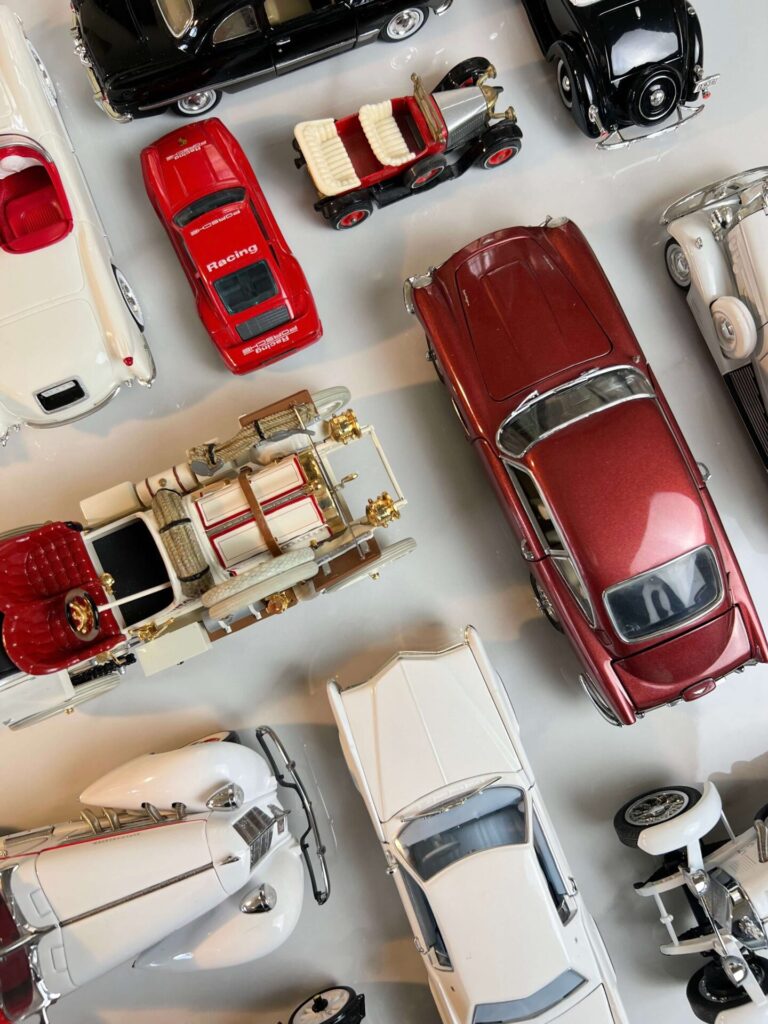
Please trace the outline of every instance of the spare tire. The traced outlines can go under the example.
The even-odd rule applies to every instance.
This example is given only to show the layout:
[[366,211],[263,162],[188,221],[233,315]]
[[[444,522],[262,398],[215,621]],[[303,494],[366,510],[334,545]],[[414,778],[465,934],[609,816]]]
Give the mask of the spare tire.
[[[734,985],[727,976],[719,961],[712,960],[694,973],[687,986],[686,993],[690,1007],[697,1019],[708,1024],[713,1024],[721,1019],[720,1015],[727,1015],[729,1011],[748,1004],[751,999],[742,987]],[[750,955],[746,960],[764,992],[768,993],[768,966],[761,957]]]
[[458,64],[448,72],[432,92],[441,92],[458,89],[472,85],[476,85],[478,80],[492,67],[491,61],[483,57],[471,57]]
[[689,787],[675,785],[653,789],[633,798],[621,807],[614,817],[614,828],[620,842],[630,848],[637,848],[640,835],[649,828],[673,820],[698,803],[702,795],[699,790]]
[[681,100],[682,86],[680,77],[676,70],[665,65],[661,65],[644,72],[631,87],[629,101],[630,114],[634,124],[653,127],[667,119],[677,108]]
[[718,341],[723,354],[726,358],[734,360],[746,359],[752,356],[757,346],[758,336],[755,320],[745,303],[734,296],[721,296],[712,305],[711,310]]

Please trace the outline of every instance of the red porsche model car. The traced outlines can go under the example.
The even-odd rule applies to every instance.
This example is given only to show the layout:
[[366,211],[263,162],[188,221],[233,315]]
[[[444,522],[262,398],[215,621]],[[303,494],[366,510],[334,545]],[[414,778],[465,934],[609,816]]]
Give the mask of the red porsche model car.
[[240,375],[286,356],[320,339],[322,331],[315,304],[303,271],[287,245],[246,156],[236,139],[216,117],[172,132],[145,149],[140,156],[147,193],[170,238],[194,291],[200,317],[229,370]]
[[567,634],[583,663],[582,685],[600,712],[614,725],[630,725],[650,710],[682,700],[691,701],[711,692],[720,678],[747,665],[768,660],[768,648],[756,610],[702,475],[612,290],[586,239],[575,225],[562,219],[538,228],[512,228],[486,236],[457,253],[440,268],[406,282],[406,304],[426,329],[429,356],[449,391],[467,435],[485,465],[520,542],[538,604],[553,626]]

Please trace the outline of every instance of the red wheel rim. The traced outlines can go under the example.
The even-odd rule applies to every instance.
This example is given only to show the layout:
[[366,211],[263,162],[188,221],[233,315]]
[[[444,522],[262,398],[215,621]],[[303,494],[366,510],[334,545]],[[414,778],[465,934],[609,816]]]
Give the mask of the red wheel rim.
[[486,159],[486,167],[497,167],[509,161],[516,153],[516,149],[513,147],[507,147],[493,153]]
[[341,229],[347,229],[355,226],[367,219],[368,213],[364,210],[356,210],[350,212],[339,219],[338,226]]
[[419,188],[426,184],[430,181],[434,179],[437,175],[441,173],[442,168],[434,168],[414,180],[413,185],[414,188]]

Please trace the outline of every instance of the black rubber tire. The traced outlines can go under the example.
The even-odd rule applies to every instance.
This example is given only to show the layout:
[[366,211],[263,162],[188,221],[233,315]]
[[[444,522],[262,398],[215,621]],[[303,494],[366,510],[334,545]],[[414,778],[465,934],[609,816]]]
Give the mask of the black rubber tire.
[[530,574],[530,581],[534,596],[542,614],[554,629],[560,633],[564,633],[563,626],[555,612],[550,606],[552,601],[540,585],[534,575]]
[[[481,149],[475,163],[477,167],[487,170],[492,170],[505,165],[517,156],[522,148],[522,136],[491,129],[481,138]],[[509,155],[502,159],[508,151]]]
[[[686,988],[687,999],[694,1015],[705,1024],[714,1024],[720,1014],[747,1004],[751,1001],[743,988],[734,986],[727,977],[718,960],[711,960],[693,974]],[[764,992],[768,993],[768,965],[760,956],[750,956],[746,959],[757,978]]]
[[223,97],[223,91],[214,89],[206,89],[199,92],[211,92],[215,93],[215,100],[203,110],[194,112],[186,112],[178,106],[183,100],[172,104],[171,109],[176,116],[186,119],[190,119],[206,117],[220,104]]
[[374,211],[374,205],[370,200],[360,199],[344,204],[338,204],[329,218],[329,222],[334,229],[338,231],[348,230],[361,224],[370,219]]
[[[625,847],[637,849],[640,833],[654,826],[650,824],[642,827],[629,823],[625,816],[630,807],[640,800],[658,793],[662,793],[673,790],[685,794],[688,798],[688,802],[678,814],[682,814],[700,801],[702,795],[700,791],[691,787],[672,785],[658,787],[635,796],[621,807],[614,817],[614,829],[619,840]],[[672,820],[679,815],[676,814],[665,820]]]
[[[583,134],[590,138],[599,138],[599,128],[589,119],[588,110],[594,99],[594,91],[589,78],[585,62],[574,53],[556,46],[551,59],[555,70],[558,92],[565,108],[570,112],[577,126]],[[563,79],[566,75],[571,83],[572,100],[570,106],[566,100]]]
[[414,37],[424,26],[427,22],[429,17],[430,11],[429,7],[421,3],[403,4],[402,12],[412,9],[417,9],[421,11],[423,15],[423,21],[419,27],[408,35],[401,37],[392,37],[389,33],[389,26],[398,15],[397,13],[390,15],[379,34],[379,39],[384,42],[389,43],[398,43]]
[[311,997],[295,1009],[289,1019],[288,1024],[294,1024],[298,1014],[315,1001],[323,1000],[324,996],[331,992],[345,992],[348,998],[343,1007],[332,1017],[322,1018],[322,1008],[317,1011],[318,1020],[323,1020],[323,1024],[360,1024],[364,1018],[365,1006],[364,998],[358,995],[354,990],[347,986],[335,986],[317,994]]
[[441,155],[428,157],[409,168],[403,176],[403,185],[414,193],[437,183],[445,171],[447,165],[445,158]]
[[440,92],[458,89],[471,85],[476,85],[478,80],[486,73],[491,66],[491,62],[483,57],[473,57],[459,63],[446,74],[433,91]]

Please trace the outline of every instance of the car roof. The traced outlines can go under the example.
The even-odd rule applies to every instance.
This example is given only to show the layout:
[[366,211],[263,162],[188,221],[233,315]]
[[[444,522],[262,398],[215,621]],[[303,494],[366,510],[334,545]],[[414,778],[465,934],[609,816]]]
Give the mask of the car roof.
[[657,400],[644,398],[626,401],[583,418],[534,444],[522,462],[531,472],[585,578],[586,585],[598,599],[606,588],[626,580],[706,544],[718,545],[696,482]]

